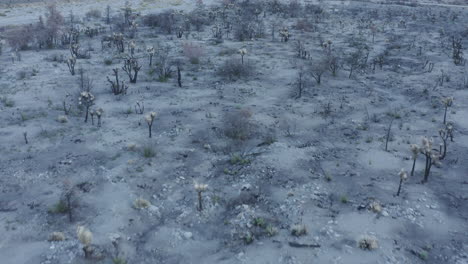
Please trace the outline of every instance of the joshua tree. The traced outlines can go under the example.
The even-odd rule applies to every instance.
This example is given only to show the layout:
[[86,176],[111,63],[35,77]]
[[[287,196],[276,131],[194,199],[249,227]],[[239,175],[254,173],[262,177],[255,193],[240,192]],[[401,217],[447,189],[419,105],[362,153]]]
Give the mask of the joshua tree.
[[94,124],[94,119],[95,111],[94,110],[90,110],[89,115],[90,113],[92,124],[93,126]]
[[88,118],[89,110],[90,108],[94,103],[95,98],[94,95],[89,92],[85,91],[84,91],[80,93],[79,100],[79,105],[83,105],[85,108],[86,109],[85,122],[87,122]]
[[64,99],[62,103],[64,114],[67,115],[70,113],[71,109],[71,105],[68,105],[67,107],[67,102],[66,98],[70,95],[67,95],[65,99]]
[[93,235],[90,230],[83,226],[77,226],[77,236],[80,242],[81,242],[83,246],[82,250],[83,249],[85,256],[85,258],[90,258],[93,252],[93,248],[92,248],[91,244],[93,237]]
[[98,108],[95,112],[96,115],[98,119],[98,123],[97,126],[100,127],[101,127],[101,118],[103,113],[103,109],[102,108]]
[[130,32],[129,37],[133,39],[134,38],[136,37],[138,29],[138,24],[134,21],[133,20],[130,24],[129,29]]
[[451,125],[447,125],[446,128],[442,129],[439,130],[439,134],[441,138],[443,143],[441,145],[439,151],[440,155],[439,159],[442,160],[445,158],[447,151],[447,142],[449,138],[453,139],[453,128]]
[[279,31],[279,33],[281,38],[281,42],[287,42],[289,39],[291,35],[290,34],[287,28],[284,28]]
[[297,78],[296,83],[298,90],[298,92],[296,98],[297,99],[301,98],[305,87],[305,82],[304,71],[303,67],[300,67],[299,69]]
[[110,9],[111,9],[109,5],[107,5],[106,8],[106,24],[110,24]]
[[176,30],[175,34],[176,32],[176,37],[178,38],[182,38],[184,32],[184,28],[180,26],[178,26],[177,28],[176,26]]
[[73,77],[75,74],[76,57],[77,56],[72,55],[66,62],[68,66],[70,72]]
[[159,48],[157,54],[156,52],[157,57],[157,61],[155,64],[157,71],[159,80],[162,81],[167,80],[167,78],[171,77],[172,71],[173,73],[172,67],[174,63],[170,59],[170,55],[171,47],[169,46],[164,46]]
[[242,49],[238,49],[240,50],[238,51],[241,56],[241,63],[244,64],[244,57],[247,53],[247,52],[246,48],[240,48]]
[[74,191],[74,187],[69,181],[65,181],[64,184],[64,193],[63,195],[66,203],[69,221],[71,223],[73,220],[73,207],[72,203],[73,201],[73,197],[75,193]]
[[348,65],[349,63],[349,70],[350,72],[348,78],[352,77],[355,70],[365,66],[365,65],[367,61],[367,57],[369,54],[369,50],[366,48],[359,48],[358,50],[349,55],[349,57],[345,59]]
[[386,140],[385,147],[385,151],[388,151],[388,142],[390,138],[391,131],[392,125],[394,121],[394,115],[392,115],[392,118],[390,123],[387,129]]
[[152,127],[154,120],[156,116],[156,112],[152,112],[145,117],[145,118],[148,125],[149,133],[149,138],[153,137],[152,136]]
[[208,187],[208,185],[207,184],[203,184],[195,183],[194,186],[196,193],[197,191],[198,197],[198,210],[201,211],[203,210],[202,195],[202,193],[206,191]]
[[80,90],[89,92],[92,90],[93,86],[93,81],[81,66],[78,70],[79,78],[78,82],[80,87]]
[[23,137],[26,145],[27,143],[28,145],[27,133],[28,132],[23,132]]
[[127,74],[129,77],[130,83],[136,83],[138,75],[138,73],[142,66],[141,66],[136,58],[132,57],[127,57],[124,62],[124,66],[122,68]]
[[330,55],[327,56],[327,64],[329,69],[333,76],[336,76],[339,66],[339,61],[338,57],[330,54]]
[[300,58],[305,59],[310,58],[310,54],[306,49],[304,43],[299,40],[298,39],[295,43],[294,47],[295,47],[297,53],[297,57]]
[[449,122],[446,126],[450,139],[451,142],[454,142],[453,137],[453,127],[452,123]]
[[399,175],[400,179],[398,190],[396,196],[399,196],[401,189],[403,181],[407,179],[407,172],[403,169],[401,169],[401,170],[398,175]]
[[114,33],[112,37],[112,41],[116,47],[118,51],[118,52],[123,53],[125,50],[124,41],[124,37],[122,33]]
[[445,107],[444,114],[443,124],[445,125],[446,124],[446,120],[447,112],[448,108],[452,106],[453,102],[453,97],[444,97],[442,100],[443,103]]
[[181,66],[179,65],[177,65],[177,78],[178,86],[181,87],[182,87],[181,74]]
[[147,52],[149,57],[149,65],[151,68],[152,64],[152,61],[155,54],[155,49],[152,45],[152,47],[147,48]]
[[426,157],[426,162],[424,176],[422,183],[424,183],[428,181],[428,179],[432,165],[440,163],[439,162],[439,156],[438,154],[433,152],[432,145],[432,140],[427,139],[429,138],[424,137],[422,141],[422,145],[420,149],[421,153],[425,155]]
[[138,114],[143,114],[144,112],[144,102],[142,101],[137,101],[135,107],[135,113]]
[[410,147],[412,155],[413,162],[412,169],[410,175],[413,176],[414,174],[415,166],[418,155],[420,150],[418,146],[415,144],[411,144]]
[[124,81],[119,81],[118,70],[120,69],[116,68],[114,69],[113,69],[115,80],[116,81],[111,81],[109,77],[107,77],[108,82],[111,84],[111,89],[114,95],[125,94],[126,94],[128,88],[128,84],[127,86]]
[[331,54],[332,48],[332,41],[330,40],[323,42],[321,46],[322,46],[323,49],[326,54]]
[[79,55],[79,51],[80,45],[76,43],[72,44],[70,46],[70,52],[72,57],[78,57]]
[[133,56],[135,52],[136,46],[135,42],[134,41],[130,41],[132,42],[128,43],[128,50],[129,50],[131,55]]
[[465,61],[463,57],[463,51],[462,42],[462,38],[458,38],[456,39],[453,35],[452,37],[452,46],[453,50],[452,57],[455,65],[464,65]]

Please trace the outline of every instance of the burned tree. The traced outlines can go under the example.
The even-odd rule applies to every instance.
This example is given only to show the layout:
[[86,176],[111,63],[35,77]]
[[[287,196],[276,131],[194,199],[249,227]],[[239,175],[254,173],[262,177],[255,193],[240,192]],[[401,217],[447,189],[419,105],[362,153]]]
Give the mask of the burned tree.
[[432,144],[433,144],[432,140],[427,139],[429,138],[424,137],[422,141],[422,145],[420,149],[421,153],[426,157],[424,176],[422,183],[426,183],[428,180],[432,166],[435,164],[439,164],[439,159],[440,155],[436,153],[437,152],[432,149]]
[[455,38],[453,35],[452,40],[452,57],[455,65],[463,65],[465,64],[465,60],[463,56],[462,38]]
[[89,113],[89,110],[92,105],[94,105],[94,101],[95,99],[94,95],[87,91],[84,91],[80,93],[79,100],[79,105],[83,105],[85,108],[86,113],[85,116],[85,122],[87,122]]
[[140,70],[142,66],[141,66],[136,58],[132,57],[127,57],[124,62],[124,66],[122,68],[127,74],[129,78],[130,83],[136,83],[138,75],[138,73]]
[[152,47],[147,48],[147,53],[149,57],[149,64],[150,68],[152,66],[153,58],[155,54],[155,49],[152,45]]
[[76,61],[76,56],[71,56],[66,62],[70,72],[73,77],[75,74],[75,67],[76,63],[77,59]]
[[154,121],[154,120],[156,116],[156,112],[152,112],[146,116],[145,119],[147,123],[149,131],[149,138],[153,137],[152,136],[152,128]]
[[305,86],[305,81],[304,70],[302,66],[299,69],[296,82],[297,90],[297,92],[296,99],[300,99],[302,96]]
[[309,70],[311,75],[315,80],[318,85],[322,84],[321,83],[323,74],[328,70],[328,66],[327,61],[326,59],[323,59],[319,60],[315,63],[312,62],[309,67]]
[[108,81],[111,85],[111,90],[114,95],[126,94],[128,87],[125,83],[124,81],[119,81],[118,68],[114,69],[113,68],[114,78],[115,76],[115,81],[112,81],[108,76],[107,79]]

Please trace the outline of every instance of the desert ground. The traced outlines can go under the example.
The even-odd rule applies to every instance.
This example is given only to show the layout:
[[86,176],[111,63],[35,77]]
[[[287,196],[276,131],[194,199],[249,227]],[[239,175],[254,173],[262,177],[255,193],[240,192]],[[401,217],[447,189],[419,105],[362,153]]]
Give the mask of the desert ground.
[[284,264],[334,263],[338,264],[409,263],[468,264],[468,69],[466,64],[468,41],[468,6],[462,1],[400,1],[190,0],[138,0],[2,1],[0,10],[0,264],[80,264],[84,263],[127,264],[149,263]]

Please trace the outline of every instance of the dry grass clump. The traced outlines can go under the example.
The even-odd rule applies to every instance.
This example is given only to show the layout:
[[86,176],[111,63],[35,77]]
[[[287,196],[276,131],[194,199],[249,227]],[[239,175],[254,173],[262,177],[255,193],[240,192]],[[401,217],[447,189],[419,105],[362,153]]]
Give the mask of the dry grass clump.
[[148,200],[141,198],[137,198],[134,202],[134,208],[139,209],[143,209],[147,208],[151,206],[151,204]]
[[93,249],[91,245],[93,237],[93,235],[91,231],[85,227],[80,225],[78,226],[77,227],[77,235],[78,239],[83,245],[83,249],[85,256],[85,258],[90,258],[93,253]]
[[57,117],[57,121],[60,123],[67,123],[68,121],[68,120],[67,116],[63,115],[61,115]]
[[382,207],[380,203],[377,201],[373,201],[371,204],[370,202],[369,209],[375,213],[380,213],[382,211]]
[[252,112],[248,109],[244,108],[244,109],[237,110],[227,113],[224,117],[224,132],[226,136],[232,139],[237,140],[246,140],[250,138],[253,133],[253,126],[251,122]]
[[291,234],[295,236],[302,236],[307,234],[308,233],[307,228],[304,224],[296,224],[291,227]]
[[90,230],[83,226],[79,226],[81,225],[77,226],[77,236],[79,240],[83,245],[87,246],[91,245],[91,244],[93,237],[93,236]]

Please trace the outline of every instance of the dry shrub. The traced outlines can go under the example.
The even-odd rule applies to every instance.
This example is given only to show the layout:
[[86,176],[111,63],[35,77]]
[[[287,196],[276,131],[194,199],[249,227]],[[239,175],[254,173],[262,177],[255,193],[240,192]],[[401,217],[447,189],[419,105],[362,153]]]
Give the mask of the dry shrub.
[[196,45],[192,43],[184,43],[183,46],[183,52],[185,56],[189,59],[192,64],[198,64],[200,60],[200,56],[201,58],[204,54],[204,50],[203,47]]
[[92,9],[88,11],[85,16],[89,19],[92,18],[98,19],[101,18],[102,15],[100,10],[94,9]]
[[226,61],[217,69],[217,74],[222,77],[229,80],[233,80],[238,79],[245,78],[249,77],[254,74],[255,70],[255,68],[252,64],[248,62],[244,62],[244,65],[240,60],[234,59],[230,59]]
[[298,30],[305,32],[314,32],[315,30],[315,26],[312,21],[311,21],[308,19],[299,19],[294,26],[295,29]]
[[25,25],[27,26],[21,26],[11,29],[6,32],[6,38],[9,45],[15,50],[24,50],[28,48],[33,39],[33,27],[29,25]]
[[253,132],[253,125],[251,121],[252,113],[249,109],[245,108],[229,112],[224,116],[224,134],[228,137],[235,140],[239,140],[243,141],[248,139],[252,136]]
[[174,12],[173,10],[166,10],[166,11],[156,14],[150,14],[146,15],[143,19],[143,23],[145,26],[154,27],[159,27],[161,31],[167,34],[171,34],[174,28],[178,21],[177,20],[178,17],[174,15],[173,16]]

